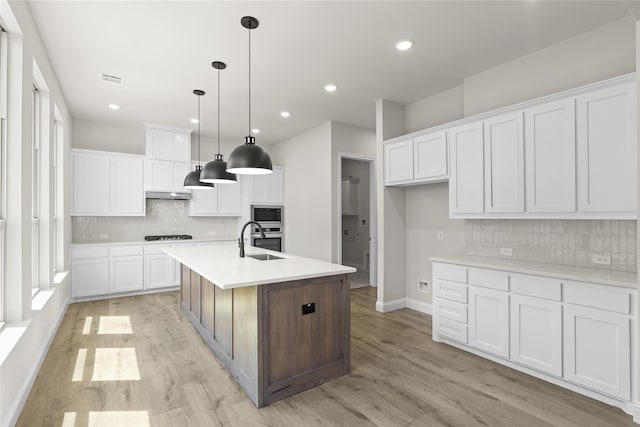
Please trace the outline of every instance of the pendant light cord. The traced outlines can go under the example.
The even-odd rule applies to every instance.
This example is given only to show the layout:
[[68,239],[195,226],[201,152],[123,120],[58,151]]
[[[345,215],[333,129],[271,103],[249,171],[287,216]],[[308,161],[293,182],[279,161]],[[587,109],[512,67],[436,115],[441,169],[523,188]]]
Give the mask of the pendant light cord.
[[198,164],[200,167],[200,100],[201,96],[199,94],[198,96]]
[[220,148],[220,69],[218,69],[218,84],[217,89],[218,93],[217,112],[217,120],[218,118],[217,131],[218,155],[222,154],[221,153]]
[[249,136],[251,136],[251,28],[248,29],[249,33],[249,44],[248,57],[249,71],[248,75],[249,97]]

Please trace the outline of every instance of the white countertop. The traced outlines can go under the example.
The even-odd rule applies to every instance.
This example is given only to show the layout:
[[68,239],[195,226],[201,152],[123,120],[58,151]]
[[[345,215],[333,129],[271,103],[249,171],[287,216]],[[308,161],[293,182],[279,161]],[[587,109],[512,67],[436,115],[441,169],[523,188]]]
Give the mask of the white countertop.
[[452,255],[454,256],[434,257],[430,258],[431,261],[485,268],[527,274],[531,274],[562,279],[578,281],[583,281],[607,285],[638,289],[638,282],[637,273],[603,270],[552,264],[511,260],[496,258],[467,255]]
[[218,238],[210,238],[202,239],[202,238],[178,240],[161,240],[147,241],[143,240],[141,241],[107,242],[103,241],[97,242],[74,242],[69,245],[70,247],[91,246],[108,246],[131,245],[175,244],[186,243],[196,243],[209,242],[213,243],[218,242],[229,242],[234,243],[237,241],[237,237],[222,237]]
[[261,249],[250,246],[245,246],[245,255],[270,253],[285,259],[262,261],[248,257],[240,258],[238,246],[224,245],[214,245],[212,246],[181,246],[166,248],[165,252],[201,276],[223,289],[227,289],[259,285],[349,273],[354,273],[356,269],[341,265],[293,255]]

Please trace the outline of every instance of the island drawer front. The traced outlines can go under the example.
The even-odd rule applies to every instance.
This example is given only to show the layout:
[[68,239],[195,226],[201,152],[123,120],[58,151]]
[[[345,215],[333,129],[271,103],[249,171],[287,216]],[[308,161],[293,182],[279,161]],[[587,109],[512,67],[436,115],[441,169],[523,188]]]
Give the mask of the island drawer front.
[[460,303],[451,301],[443,300],[439,298],[434,298],[434,306],[433,315],[436,316],[453,320],[467,325],[468,319],[468,309],[467,305]]
[[536,297],[556,301],[561,301],[562,294],[560,281],[543,277],[514,274],[510,279],[510,288],[512,293],[523,295]]
[[467,303],[467,286],[463,284],[456,283],[437,279],[433,281],[435,290],[434,295],[435,297],[457,302],[462,303]]
[[570,303],[625,314],[630,314],[631,310],[631,296],[629,291],[618,289],[601,285],[594,285],[584,284],[577,282],[566,282],[564,285],[564,301]]
[[128,256],[143,255],[144,247],[141,245],[134,245],[132,246],[114,246],[109,249],[109,256]]
[[468,344],[468,329],[467,325],[451,320],[438,317],[433,318],[436,334],[438,335],[464,344]]
[[463,283],[467,283],[467,268],[462,266],[447,264],[438,263],[434,263],[433,268],[433,274],[434,278],[446,280],[456,282]]
[[509,291],[509,274],[506,272],[486,269],[470,268],[468,274],[468,283],[471,285],[494,289],[504,291]]
[[108,257],[109,253],[109,248],[105,246],[104,247],[84,248],[71,249],[71,259],[73,260],[91,258],[104,257]]

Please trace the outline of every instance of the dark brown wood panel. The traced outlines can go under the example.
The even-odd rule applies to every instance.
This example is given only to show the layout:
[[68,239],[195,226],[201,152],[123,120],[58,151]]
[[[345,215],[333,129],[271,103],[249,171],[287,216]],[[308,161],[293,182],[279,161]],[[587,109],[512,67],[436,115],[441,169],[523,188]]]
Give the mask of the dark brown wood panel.
[[191,271],[191,277],[190,281],[191,289],[191,310],[195,317],[200,321],[201,319],[201,277],[195,272]]
[[214,332],[214,339],[223,349],[226,355],[231,357],[233,353],[233,290],[231,289],[224,290],[216,286],[215,289],[215,308],[214,315],[215,319]]
[[201,277],[201,292],[202,296],[201,307],[201,323],[213,337],[214,331],[214,312],[215,290],[215,286],[209,281]]
[[191,303],[190,294],[191,290],[190,289],[190,284],[191,272],[189,268],[181,264],[181,293],[182,301],[186,306],[190,308]]

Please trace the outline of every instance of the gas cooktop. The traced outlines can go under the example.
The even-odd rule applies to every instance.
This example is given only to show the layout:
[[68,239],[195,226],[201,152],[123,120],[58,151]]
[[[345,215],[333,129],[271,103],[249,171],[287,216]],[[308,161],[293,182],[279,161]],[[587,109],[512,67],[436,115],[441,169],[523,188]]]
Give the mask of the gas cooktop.
[[169,240],[187,240],[192,239],[192,235],[158,235],[156,236],[146,236],[144,237],[145,241],[150,241]]

